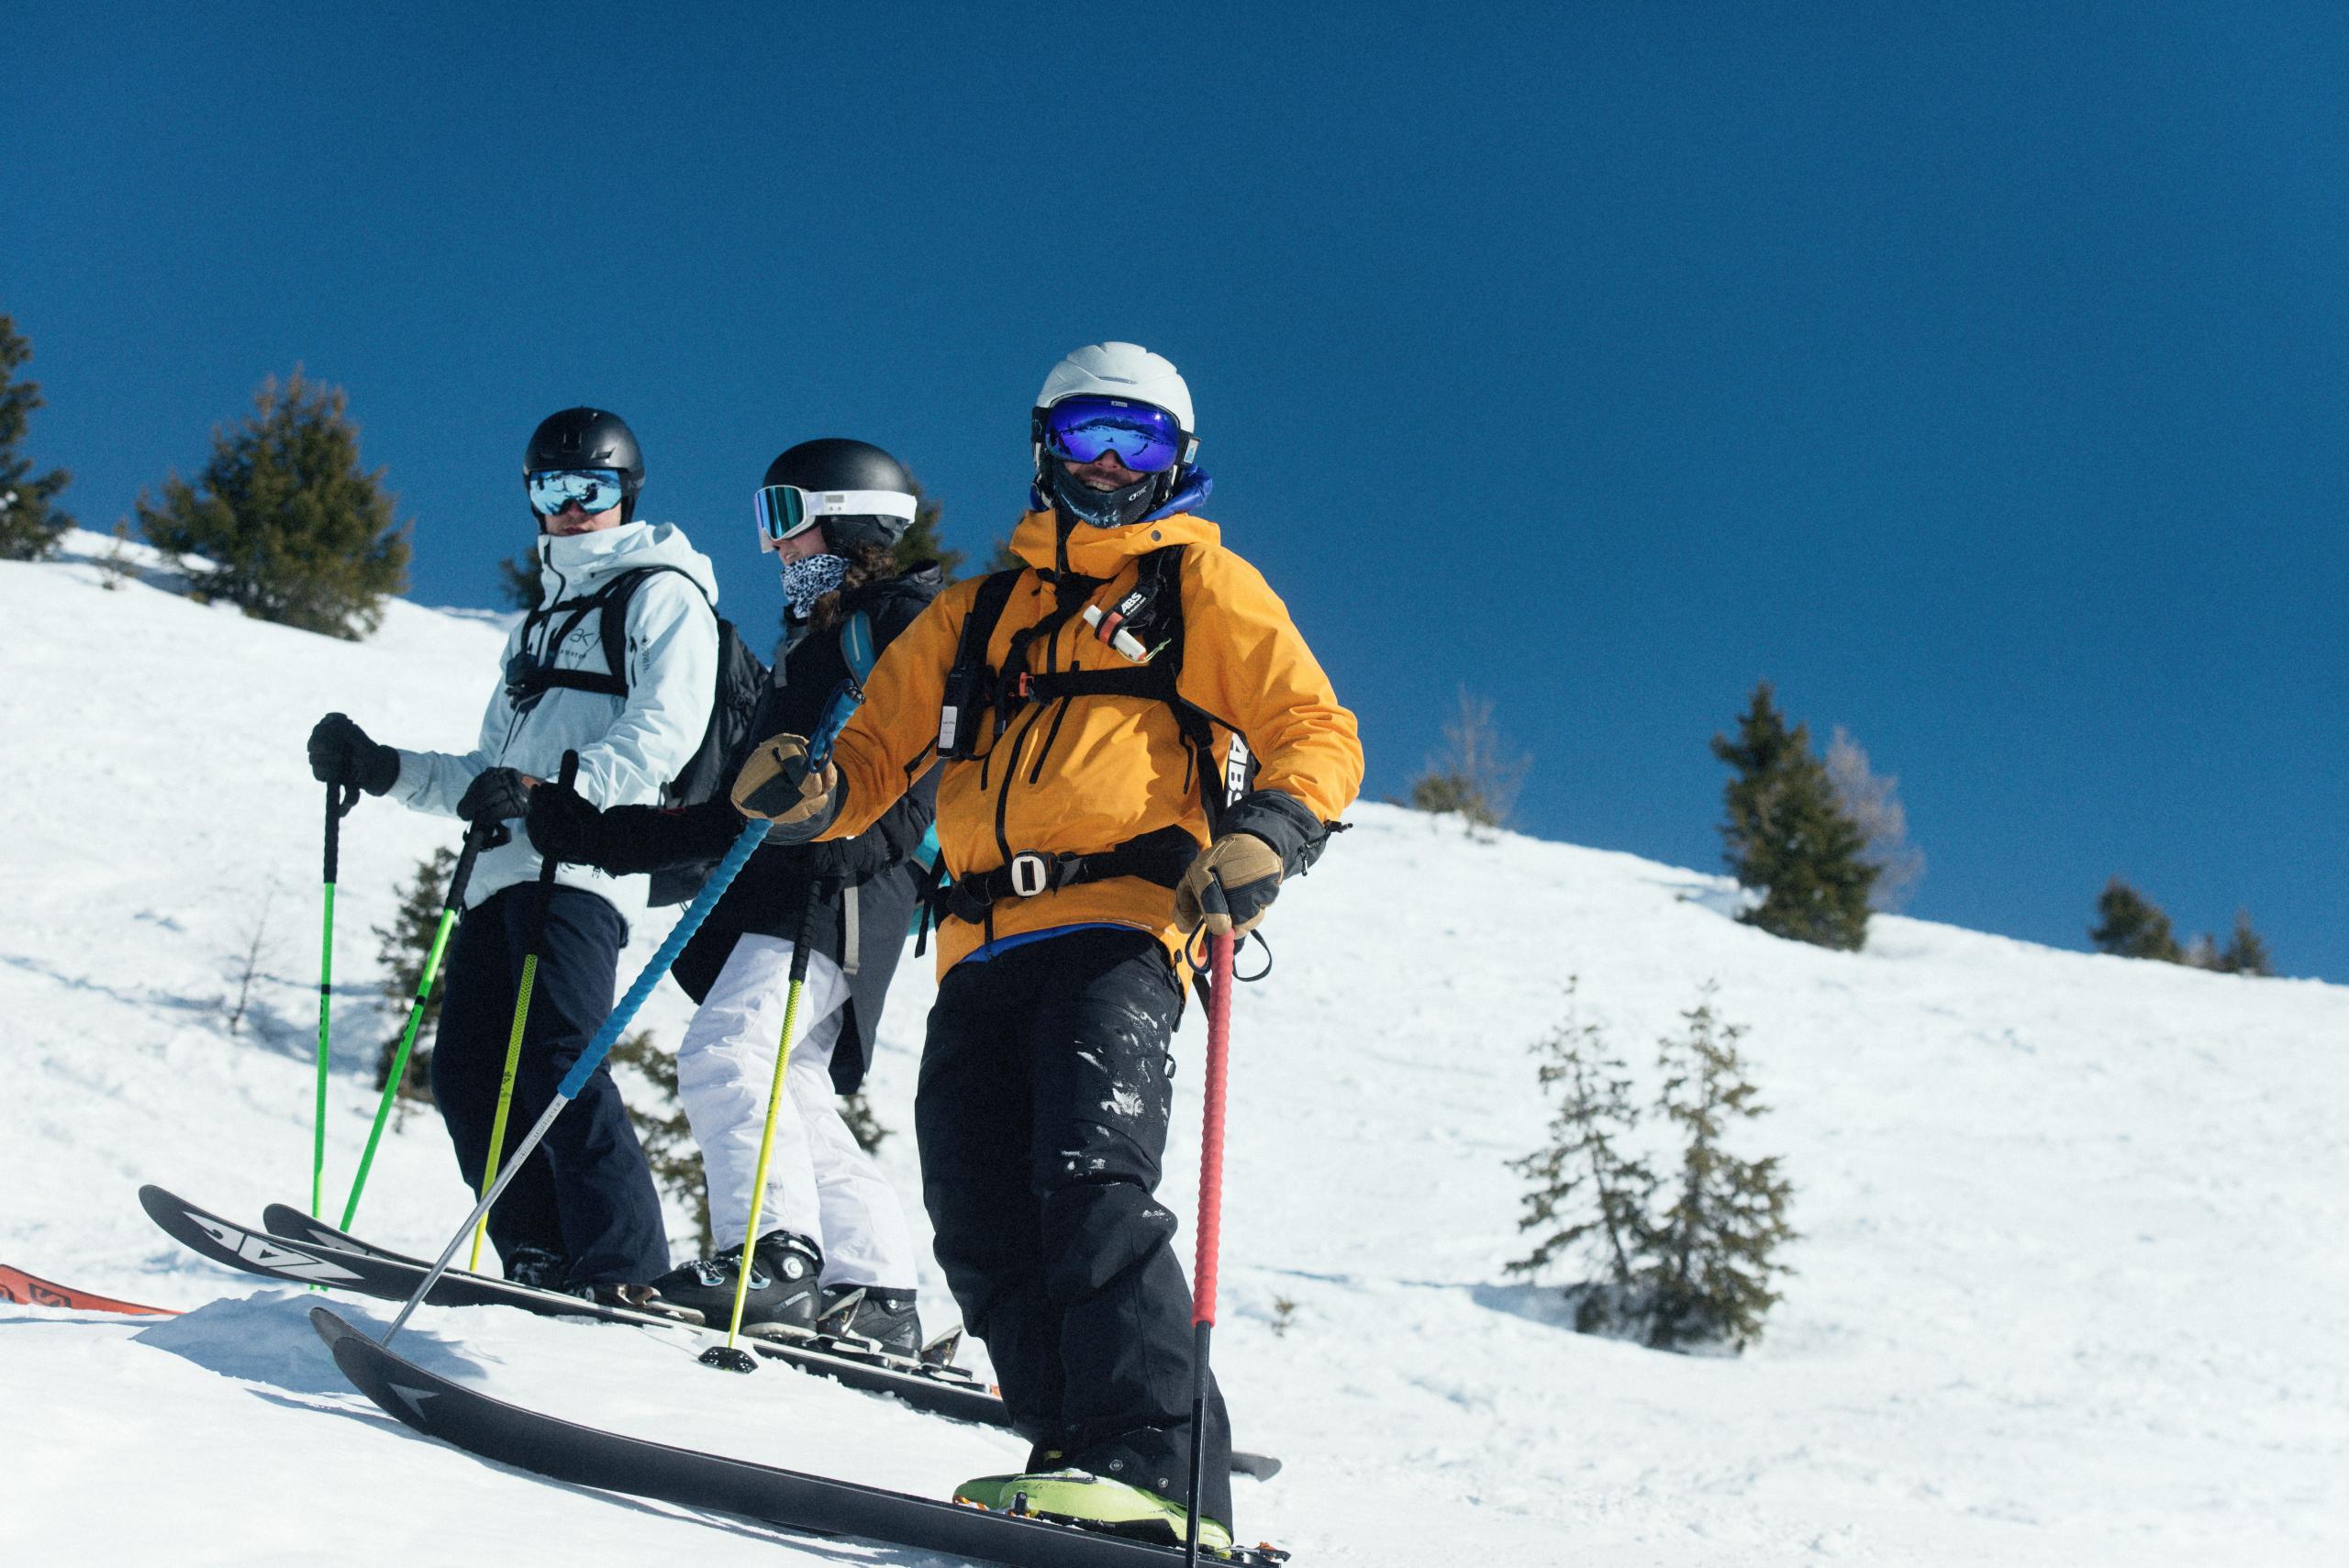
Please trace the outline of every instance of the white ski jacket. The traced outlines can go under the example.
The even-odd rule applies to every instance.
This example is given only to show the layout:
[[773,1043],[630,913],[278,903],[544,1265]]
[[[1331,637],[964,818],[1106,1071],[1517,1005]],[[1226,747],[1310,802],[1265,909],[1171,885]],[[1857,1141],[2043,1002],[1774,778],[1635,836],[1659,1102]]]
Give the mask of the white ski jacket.
[[[600,614],[589,613],[552,653],[543,646],[570,617],[559,613],[532,628],[526,618],[508,638],[474,750],[462,755],[403,750],[392,797],[415,809],[454,817],[458,800],[479,773],[492,767],[511,767],[538,779],[556,778],[566,749],[579,751],[578,792],[600,806],[660,804],[663,786],[683,770],[704,737],[711,709],[718,649],[713,567],[674,524],[629,523],[587,534],[539,537],[542,605],[584,597],[621,573],[660,565],[683,569],[658,573],[639,584],[627,609],[626,698],[559,686],[516,709],[505,677],[537,661],[601,674],[610,668],[601,646]],[[517,820],[511,841],[480,854],[464,898],[469,909],[507,887],[536,879],[540,861]],[[612,898],[617,880],[591,867],[563,864],[555,880]]]

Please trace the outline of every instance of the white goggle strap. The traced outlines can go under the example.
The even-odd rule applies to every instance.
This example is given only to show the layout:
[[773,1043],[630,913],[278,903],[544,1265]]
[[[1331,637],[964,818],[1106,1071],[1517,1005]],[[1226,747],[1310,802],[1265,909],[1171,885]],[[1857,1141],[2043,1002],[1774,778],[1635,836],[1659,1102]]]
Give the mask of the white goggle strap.
[[[786,538],[807,530],[828,516],[889,516],[909,522],[916,518],[917,502],[909,493],[884,491],[811,491],[785,486],[763,486],[761,491],[787,488],[796,489],[803,509],[802,520]],[[760,528],[763,549],[774,550],[781,542],[769,533],[762,517]]]

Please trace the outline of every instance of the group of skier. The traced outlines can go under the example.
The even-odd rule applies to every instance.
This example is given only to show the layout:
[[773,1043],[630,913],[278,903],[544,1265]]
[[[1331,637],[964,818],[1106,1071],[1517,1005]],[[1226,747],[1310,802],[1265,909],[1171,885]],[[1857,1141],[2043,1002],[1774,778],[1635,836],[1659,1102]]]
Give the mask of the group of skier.
[[[759,548],[776,556],[785,604],[784,639],[746,725],[726,723],[742,651],[716,614],[712,570],[674,526],[636,520],[645,463],[628,425],[607,410],[564,409],[532,435],[523,477],[538,530],[539,604],[514,630],[472,752],[397,751],[334,713],[309,738],[314,775],[466,820],[485,836],[451,949],[431,1081],[466,1183],[480,1190],[522,966],[537,963],[511,1112],[535,1118],[609,1012],[625,922],[609,896],[615,876],[652,873],[655,902],[684,897],[755,817],[770,829],[671,971],[699,1007],[678,1051],[679,1092],[703,1157],[718,1251],[673,1269],[651,1176],[609,1073],[597,1070],[491,1211],[489,1232],[510,1279],[722,1324],[741,1289],[745,1323],[773,1333],[824,1329],[916,1355],[918,1256],[894,1190],[841,1118],[838,1095],[859,1086],[908,924],[935,929],[941,982],[920,1066],[914,1122],[935,1252],[967,1329],[985,1343],[1015,1427],[1033,1448],[1020,1473],[966,1482],[956,1496],[1121,1528],[1182,1529],[1196,1507],[1203,1545],[1230,1541],[1229,1418],[1210,1392],[1200,1496],[1191,1496],[1192,1303],[1157,1187],[1172,1100],[1170,1046],[1200,934],[1252,929],[1285,880],[1312,865],[1362,781],[1357,728],[1275,595],[1192,508],[1207,495],[1189,390],[1171,362],[1133,344],[1086,346],[1054,365],[1031,412],[1032,489],[1010,546],[1025,565],[945,587],[934,564],[900,572],[894,556],[918,506],[911,475],[881,448],[846,439],[807,440],[776,457],[752,497]],[[748,1230],[770,1083],[794,973],[799,1002],[758,1235]]]

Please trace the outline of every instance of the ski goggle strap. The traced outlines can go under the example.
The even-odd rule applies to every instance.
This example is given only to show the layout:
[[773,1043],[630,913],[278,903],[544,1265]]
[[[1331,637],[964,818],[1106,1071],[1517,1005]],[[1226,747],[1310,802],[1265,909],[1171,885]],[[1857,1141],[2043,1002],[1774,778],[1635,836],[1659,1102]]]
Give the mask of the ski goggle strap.
[[753,496],[754,517],[764,551],[777,548],[781,542],[819,524],[824,517],[839,516],[886,516],[911,522],[916,517],[917,502],[911,494],[888,491],[813,491],[780,484],[761,487]]
[[1039,412],[1037,439],[1052,457],[1084,465],[1113,453],[1125,467],[1142,473],[1164,473],[1184,460],[1191,442],[1172,413],[1152,405],[1100,395],[1067,397]]
[[533,510],[542,516],[552,516],[575,502],[584,511],[594,515],[618,506],[625,496],[622,473],[613,469],[573,469],[535,472],[526,475],[526,486]]

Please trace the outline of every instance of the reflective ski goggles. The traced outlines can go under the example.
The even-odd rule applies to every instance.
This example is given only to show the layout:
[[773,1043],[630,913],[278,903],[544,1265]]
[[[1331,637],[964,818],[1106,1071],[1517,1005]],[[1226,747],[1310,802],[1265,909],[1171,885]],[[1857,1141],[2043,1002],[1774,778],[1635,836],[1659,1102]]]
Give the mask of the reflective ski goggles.
[[553,516],[574,503],[586,514],[601,513],[619,505],[624,497],[624,479],[620,472],[613,469],[576,469],[535,472],[526,475],[526,485],[533,510],[542,516]]
[[1101,395],[1085,395],[1064,398],[1040,412],[1036,439],[1052,457],[1084,465],[1113,453],[1123,466],[1137,473],[1156,473],[1173,469],[1183,458],[1188,441],[1174,414],[1154,406]]
[[912,522],[918,507],[913,495],[889,491],[814,491],[781,484],[763,486],[753,495],[753,508],[763,550],[774,550],[785,540],[818,525],[828,516],[887,516]]

